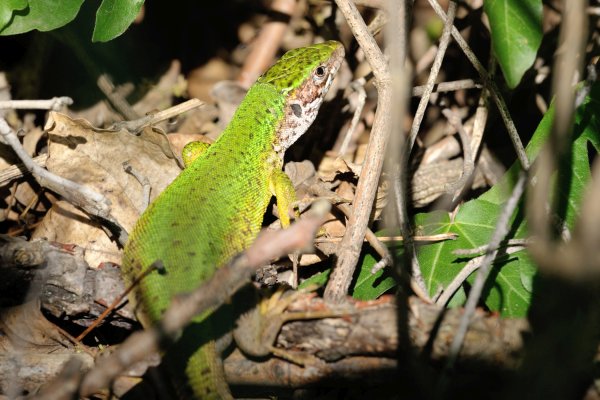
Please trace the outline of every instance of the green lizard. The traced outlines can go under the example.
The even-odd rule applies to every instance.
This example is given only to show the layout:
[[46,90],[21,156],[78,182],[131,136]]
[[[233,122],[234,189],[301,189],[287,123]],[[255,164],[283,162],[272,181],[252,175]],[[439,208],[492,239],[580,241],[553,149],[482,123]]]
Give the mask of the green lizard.
[[[175,294],[191,291],[211,276],[218,267],[249,246],[258,234],[271,196],[276,196],[281,222],[284,227],[290,224],[289,210],[296,197],[290,179],[282,170],[284,153],[311,125],[344,57],[344,47],[335,40],[289,51],[252,85],[227,127],[215,143],[194,159],[141,216],[131,234],[124,251],[122,271],[130,283],[153,263],[160,260],[165,268],[165,274],[152,273],[143,278],[133,296],[133,302],[141,307],[143,325],[158,321]],[[219,325],[209,311],[195,318],[169,353],[175,353],[172,369],[185,369],[185,379],[197,398],[205,399],[232,398],[225,380],[220,358],[217,354],[214,340],[220,334]]]

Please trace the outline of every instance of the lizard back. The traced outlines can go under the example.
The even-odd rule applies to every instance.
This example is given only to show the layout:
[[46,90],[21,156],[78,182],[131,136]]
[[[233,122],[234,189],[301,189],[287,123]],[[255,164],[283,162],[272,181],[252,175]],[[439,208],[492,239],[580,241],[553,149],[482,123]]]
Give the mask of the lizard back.
[[166,274],[152,273],[140,283],[140,289],[135,291],[137,303],[141,305],[151,321],[158,320],[175,294],[192,290],[205,280],[209,278],[217,267],[248,246],[256,236],[260,228],[266,208],[272,195],[268,186],[269,176],[274,168],[281,169],[281,161],[272,148],[277,124],[282,123],[284,98],[270,84],[254,84],[239,107],[229,125],[216,142],[212,145],[178,176],[158,197],[141,217],[131,235],[125,250],[122,269],[127,277],[132,280],[157,260],[162,260]]

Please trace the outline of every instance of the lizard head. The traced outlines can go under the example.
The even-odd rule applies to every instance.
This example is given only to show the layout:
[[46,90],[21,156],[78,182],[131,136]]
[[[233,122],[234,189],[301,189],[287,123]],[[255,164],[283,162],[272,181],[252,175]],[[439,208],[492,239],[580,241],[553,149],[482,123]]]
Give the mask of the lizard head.
[[272,84],[285,98],[285,116],[282,123],[277,132],[278,141],[275,145],[277,152],[281,154],[303,134],[313,122],[320,106],[344,58],[344,49],[341,43],[333,40],[322,43],[292,50],[284,54],[279,61],[275,64],[259,78],[258,82]]

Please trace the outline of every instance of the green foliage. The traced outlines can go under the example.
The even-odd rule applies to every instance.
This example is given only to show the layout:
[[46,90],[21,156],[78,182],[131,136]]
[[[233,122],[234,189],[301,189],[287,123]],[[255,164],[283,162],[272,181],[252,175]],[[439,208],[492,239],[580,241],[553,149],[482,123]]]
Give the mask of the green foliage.
[[13,16],[13,12],[25,9],[28,5],[27,0],[5,0],[2,2],[0,2],[0,33],[6,25],[8,25]]
[[[417,215],[416,220],[419,229],[425,234],[445,233],[452,232],[459,234],[458,240],[438,243],[421,247],[418,254],[427,288],[430,294],[434,294],[440,287],[445,287],[469,261],[467,257],[453,255],[452,250],[474,248],[488,243],[502,208],[513,188],[519,171],[519,164],[514,164],[499,183],[478,198],[462,205],[452,221],[446,212],[439,211]],[[557,192],[558,204],[564,204],[558,215],[570,230],[574,228],[585,186],[590,178],[590,162],[588,154],[588,146],[593,147],[596,151],[600,150],[600,97],[600,84],[595,84],[586,100],[578,109],[575,118],[571,158],[559,166]],[[526,315],[530,299],[535,266],[524,250],[507,256],[496,259],[484,296],[485,304],[491,309],[499,312],[504,316],[517,317]],[[554,105],[552,105],[538,126],[526,150],[529,159],[533,160],[549,136],[554,114]],[[522,204],[511,220],[509,239],[526,237],[526,228],[523,217]],[[462,304],[464,293],[455,294],[452,304]]]
[[93,42],[106,42],[124,33],[134,20],[138,14],[141,7],[144,3],[144,0],[103,0],[96,14],[96,22],[92,39]]
[[[72,21],[78,14],[84,0],[0,0],[0,35],[13,35],[28,32],[32,30],[49,31],[62,27]],[[121,35],[130,25],[134,20],[145,0],[103,0],[97,11],[95,27],[92,40],[95,42],[100,41],[108,41]]]
[[[371,274],[371,270],[376,263],[379,257],[374,255],[372,251],[363,253],[360,258],[358,264],[358,276],[352,286],[351,293],[354,298],[361,300],[372,300],[377,298],[392,288],[396,286],[397,282],[391,275],[389,271],[389,266],[382,270],[379,270],[376,274]],[[310,277],[299,285],[299,288],[305,288],[312,285],[325,286],[330,274],[331,268]]]
[[[0,6],[0,12],[2,20],[0,22],[0,35],[12,35],[27,32],[35,29],[41,31],[49,31],[63,26],[73,20],[79,11],[83,0],[21,0],[23,1],[9,0],[7,4],[3,0]],[[5,18],[8,12],[10,15],[8,19]]]
[[533,64],[542,36],[542,0],[484,0],[484,9],[489,19],[490,24],[493,49],[501,67],[507,83],[510,88],[516,87],[524,74]]
[[396,286],[396,281],[391,275],[389,271],[390,266],[373,274],[371,272],[372,267],[376,264],[377,261],[373,254],[367,252],[359,261],[359,274],[356,281],[353,286],[352,293],[352,297],[361,300],[371,300],[377,298],[392,288]]
[[[458,238],[425,246],[419,250],[418,255],[427,289],[431,296],[436,293],[439,288],[445,288],[464,267],[470,259],[465,256],[459,256],[452,254],[455,249],[471,249],[486,245],[489,241],[495,228],[502,206],[482,200],[473,200],[462,205],[452,220],[446,212],[438,211],[426,214],[419,214],[416,219],[417,229],[426,235],[438,234],[451,232],[458,234]],[[527,287],[522,284],[518,262],[525,252],[522,251],[496,261],[494,272],[496,282],[487,290],[492,292],[486,301],[487,305],[492,309],[500,311],[507,316],[515,316],[525,312],[530,299],[530,292]],[[525,234],[522,219],[512,216],[511,222],[514,232],[513,237],[523,238]],[[461,291],[452,300],[450,305],[461,305],[466,295]]]

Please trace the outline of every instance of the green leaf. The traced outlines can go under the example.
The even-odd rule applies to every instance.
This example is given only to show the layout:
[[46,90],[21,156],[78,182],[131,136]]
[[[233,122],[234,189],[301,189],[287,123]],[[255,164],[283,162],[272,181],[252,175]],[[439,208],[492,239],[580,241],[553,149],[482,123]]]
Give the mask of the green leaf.
[[[483,295],[486,304],[491,310],[499,311],[502,316],[507,317],[521,317],[526,316],[531,299],[531,284],[535,271],[535,267],[532,262],[528,257],[526,251],[521,251],[510,255],[511,256],[500,263],[496,262],[492,270]],[[470,280],[470,282],[474,282],[474,273]],[[529,282],[529,285],[524,284],[524,280]]]
[[[568,228],[573,229],[576,218],[578,214],[585,187],[590,178],[590,174],[588,150],[588,145],[592,146],[596,151],[600,151],[600,115],[597,110],[600,110],[600,84],[596,83],[592,87],[589,95],[575,113],[575,123],[573,131],[573,143],[571,149],[570,160],[560,166],[558,192],[559,202],[565,205],[559,216],[565,221]],[[478,198],[497,204],[501,204],[507,200],[513,188],[520,170],[520,166],[516,161],[499,182]],[[532,162],[548,139],[552,126],[555,110],[553,102],[537,128],[530,142],[525,149],[528,159]]]
[[[372,253],[367,252],[362,254],[358,264],[359,274],[351,290],[353,297],[360,300],[372,300],[377,298],[389,290],[397,285],[397,283],[390,273],[388,268],[381,270],[374,274],[371,274],[371,270],[377,261]],[[308,278],[299,285],[299,289],[305,288],[311,285],[324,286],[330,276],[331,269],[327,269]]]
[[[12,35],[27,32],[36,29],[40,31],[49,31],[63,26],[73,20],[78,13],[83,0],[29,0],[27,7],[13,11],[12,18],[8,24],[0,30],[0,35]],[[14,0],[10,0],[11,4]]]
[[[438,211],[426,214],[420,214],[416,216],[417,228],[422,234],[427,235],[455,232],[459,238],[421,247],[418,254],[426,287],[430,295],[434,295],[440,288],[445,288],[465,266],[470,259],[466,257],[453,255],[453,251],[457,249],[472,249],[488,244],[503,206],[481,200],[472,200],[461,206],[452,221],[447,212]],[[523,286],[517,264],[517,274],[514,266],[510,265],[515,255],[511,255],[511,259],[500,258],[495,261],[494,268],[495,284],[484,293],[488,307],[500,311],[507,316],[522,316],[521,312],[525,312],[530,298],[530,292]],[[525,233],[519,215],[511,217],[511,223],[516,237],[524,237]],[[454,295],[449,306],[462,304],[466,295],[461,291]]]
[[93,42],[105,42],[113,39],[121,35],[131,24],[135,19],[144,3],[144,0],[103,0],[96,14],[96,21],[92,39]]
[[310,286],[315,285],[321,287],[325,285],[329,277],[332,268],[330,268],[323,271],[315,274],[298,285],[298,289],[304,289]]
[[[427,288],[432,295],[441,287],[446,287],[464,266],[468,262],[467,258],[453,255],[452,250],[460,248],[474,248],[488,243],[501,209],[512,191],[520,168],[520,164],[516,162],[497,184],[477,199],[465,203],[451,221],[448,213],[440,211],[417,215],[416,220],[419,230],[426,234],[454,232],[459,234],[459,239],[424,246],[419,249],[418,254]],[[592,87],[589,95],[581,106],[576,110],[570,159],[560,165],[557,180],[559,203],[565,205],[558,217],[563,219],[569,229],[574,229],[585,188],[590,179],[590,170],[589,149],[600,150],[600,83],[596,83]],[[504,316],[524,316],[529,305],[536,267],[525,251],[521,251],[496,260],[483,297],[486,304],[490,309],[498,311]],[[555,106],[551,104],[550,108],[540,123],[526,149],[528,158],[533,161],[548,138],[551,129]],[[511,220],[511,229],[510,238],[524,238],[526,234],[521,205]],[[453,298],[451,304],[460,304],[464,294],[458,292]]]
[[490,24],[493,49],[509,87],[513,88],[517,86],[525,72],[533,65],[542,37],[542,0],[484,0],[484,10],[488,17]]
[[372,267],[376,264],[377,261],[373,255],[369,253],[365,253],[359,260],[359,275],[352,290],[352,297],[361,300],[372,300],[377,298],[392,288],[396,286],[396,281],[391,275],[388,267],[373,274],[371,272]]
[[28,4],[27,0],[5,0],[2,2],[0,2],[0,31],[4,30],[4,27],[8,25],[11,20],[13,15],[13,11],[22,10],[26,8]]

